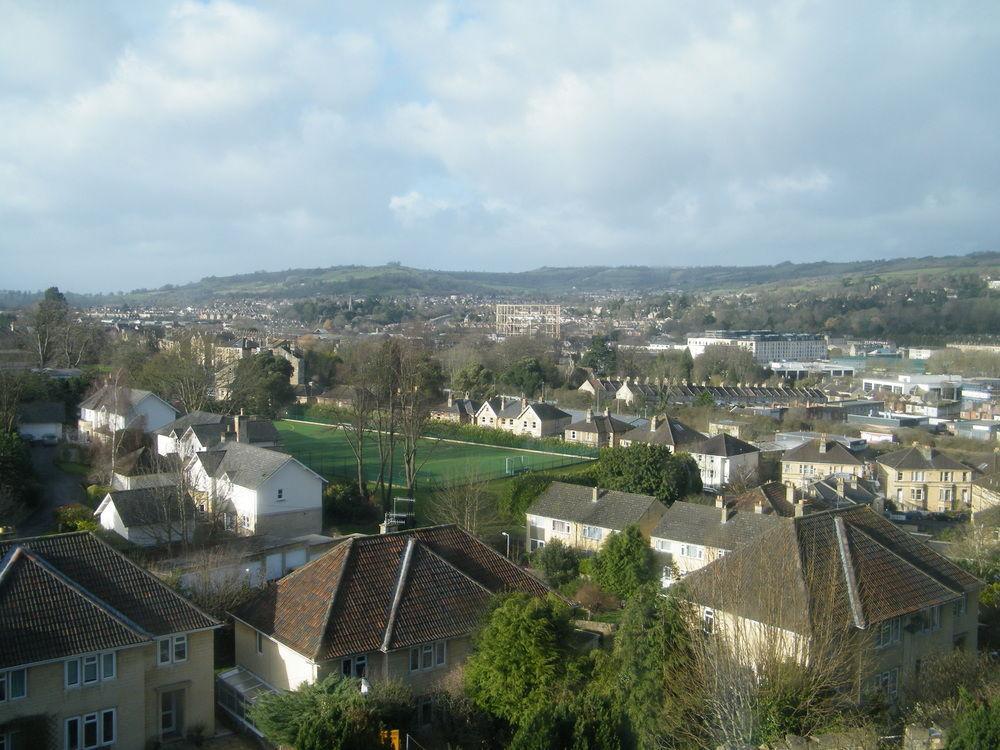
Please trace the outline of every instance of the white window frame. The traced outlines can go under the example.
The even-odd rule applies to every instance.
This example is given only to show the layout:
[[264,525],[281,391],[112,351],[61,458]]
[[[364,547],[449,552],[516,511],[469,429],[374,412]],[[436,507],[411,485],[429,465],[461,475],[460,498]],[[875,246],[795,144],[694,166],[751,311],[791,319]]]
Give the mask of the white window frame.
[[715,613],[713,609],[705,607],[702,614],[702,631],[707,635],[713,635],[715,628]]
[[[96,748],[113,746],[118,740],[117,713],[116,706],[80,715],[65,718],[63,725],[63,746],[65,750],[92,750]],[[87,744],[85,737],[87,723],[94,723],[96,744]],[[70,744],[70,726],[76,726],[77,744]],[[109,714],[111,718],[111,736],[107,737],[105,731],[105,719]]]
[[[186,633],[177,635],[162,637],[157,639],[157,667],[163,667],[175,664],[184,663],[188,660],[189,650],[189,640]],[[177,648],[178,644],[183,644],[184,657],[177,658]],[[167,650],[167,658],[164,660],[164,646]]]
[[409,672],[427,672],[445,666],[447,662],[447,641],[441,640],[411,647],[409,661]]
[[341,661],[341,672],[345,677],[364,678],[367,674],[367,654],[362,654],[358,655],[343,657]]
[[882,622],[878,627],[875,634],[875,649],[885,648],[899,642],[901,638],[901,622],[899,617]]
[[282,503],[285,499],[283,495],[283,488],[278,488],[277,491],[277,501]]
[[[64,673],[64,689],[80,689],[90,687],[104,682],[116,680],[117,676],[117,651],[106,651],[80,655],[63,661]],[[88,681],[85,677],[88,664],[93,664],[96,678]],[[105,673],[106,660],[111,657],[111,669],[110,674]],[[70,680],[70,670],[75,668],[76,676],[75,682]]]
[[582,529],[582,536],[586,539],[596,541],[603,539],[603,531],[600,527],[584,525]]
[[552,519],[551,526],[551,530],[556,533],[567,534],[567,536],[570,532],[570,526],[569,522],[567,522],[555,519]]

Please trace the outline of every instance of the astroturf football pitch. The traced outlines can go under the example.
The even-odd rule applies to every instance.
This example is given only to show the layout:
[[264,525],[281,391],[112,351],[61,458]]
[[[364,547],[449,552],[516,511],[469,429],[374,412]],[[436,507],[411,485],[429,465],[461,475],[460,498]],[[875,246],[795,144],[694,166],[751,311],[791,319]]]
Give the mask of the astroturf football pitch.
[[[588,459],[570,455],[555,455],[510,448],[468,443],[460,443],[422,437],[417,449],[418,484],[458,484],[471,481],[486,481],[530,470],[552,469],[579,463]],[[328,425],[282,420],[274,422],[283,440],[281,448],[324,477],[352,478],[356,476],[356,459],[347,437],[341,428]],[[370,481],[377,479],[379,458],[375,434],[369,433],[366,438],[364,458],[366,478]],[[396,446],[394,483],[401,483],[404,477],[401,445]]]

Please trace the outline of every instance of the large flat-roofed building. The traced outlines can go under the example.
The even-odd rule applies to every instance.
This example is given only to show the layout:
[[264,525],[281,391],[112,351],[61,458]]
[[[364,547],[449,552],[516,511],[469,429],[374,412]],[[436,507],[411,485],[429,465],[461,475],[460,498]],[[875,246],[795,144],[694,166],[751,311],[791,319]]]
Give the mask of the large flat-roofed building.
[[496,304],[496,332],[498,336],[543,336],[556,339],[561,337],[561,306],[550,304]]
[[797,361],[822,359],[827,357],[827,344],[825,338],[819,334],[797,333],[780,333],[768,330],[716,330],[687,336],[687,346],[693,358],[702,354],[708,346],[717,345],[735,346],[747,349],[752,352],[756,361],[764,364],[773,362],[793,360]]
[[862,381],[862,388],[865,393],[877,393],[881,391],[889,392],[904,396],[912,394],[923,396],[932,396],[944,399],[961,399],[963,391],[963,377],[959,375],[932,375],[902,374],[895,377],[865,377]]

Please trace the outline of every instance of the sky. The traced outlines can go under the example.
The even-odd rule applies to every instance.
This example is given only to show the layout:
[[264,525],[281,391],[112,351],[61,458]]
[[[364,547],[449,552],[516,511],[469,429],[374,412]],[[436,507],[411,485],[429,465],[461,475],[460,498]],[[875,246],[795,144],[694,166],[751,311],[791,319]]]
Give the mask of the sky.
[[541,266],[759,264],[789,260],[860,259],[1000,250],[1000,2],[947,2],[576,0],[462,2],[290,0],[257,3],[213,2],[0,0],[0,288],[117,291],[261,270],[389,262],[439,269],[524,270]]

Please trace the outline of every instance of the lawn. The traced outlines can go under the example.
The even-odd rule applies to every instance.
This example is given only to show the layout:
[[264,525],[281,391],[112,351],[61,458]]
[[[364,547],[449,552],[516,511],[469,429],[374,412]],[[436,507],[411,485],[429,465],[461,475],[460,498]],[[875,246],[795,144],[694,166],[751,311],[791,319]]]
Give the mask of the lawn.
[[[483,445],[454,443],[428,438],[422,440],[418,452],[418,462],[427,458],[418,475],[418,483],[448,484],[471,480],[483,481],[507,476],[508,458],[519,467],[541,470],[576,464],[588,460],[577,456],[548,455],[510,448]],[[282,448],[324,477],[355,477],[356,464],[353,452],[342,430],[327,425],[307,424],[283,420],[274,422],[282,437]],[[366,447],[366,475],[369,480],[375,479],[378,472],[378,457],[377,448],[373,438]],[[397,483],[403,482],[403,473],[401,451],[397,450],[394,474]]]

